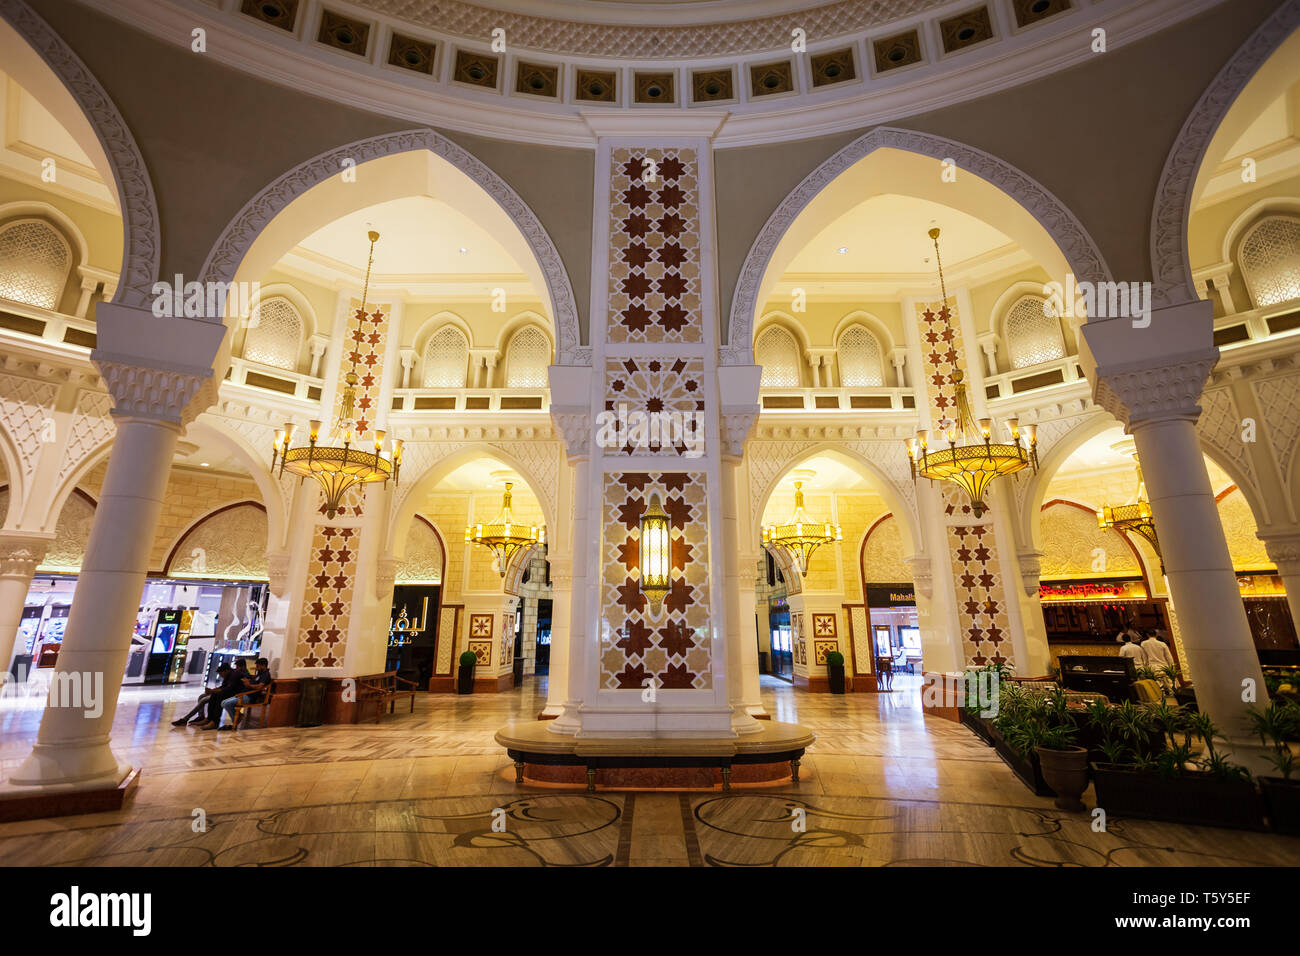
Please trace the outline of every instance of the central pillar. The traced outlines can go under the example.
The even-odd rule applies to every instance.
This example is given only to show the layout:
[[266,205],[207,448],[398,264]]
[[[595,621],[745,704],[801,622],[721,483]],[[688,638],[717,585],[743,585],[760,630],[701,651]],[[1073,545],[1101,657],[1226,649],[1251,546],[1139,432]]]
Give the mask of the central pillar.
[[[718,311],[715,270],[711,142],[718,118],[664,116],[661,136],[628,135],[615,118],[587,117],[598,135],[596,187],[597,235],[592,294],[592,371],[586,396],[562,399],[552,392],[553,407],[582,403],[593,432],[587,460],[576,467],[574,588],[569,702],[551,730],[587,736],[729,737],[761,727],[743,708],[734,714],[731,686],[739,660],[729,649],[736,598],[728,593],[726,512],[731,501],[724,476],[721,402],[729,401],[718,370]],[[657,609],[641,589],[641,518],[655,499],[669,516],[671,587]]]
[[176,318],[157,319],[149,311],[102,303],[97,312],[98,348],[91,354],[113,398],[116,434],[47,703],[33,751],[6,781],[5,789],[92,790],[116,787],[130,771],[110,750],[110,732],[176,443],[182,429],[216,397],[213,372],[210,364],[226,332],[222,323]]

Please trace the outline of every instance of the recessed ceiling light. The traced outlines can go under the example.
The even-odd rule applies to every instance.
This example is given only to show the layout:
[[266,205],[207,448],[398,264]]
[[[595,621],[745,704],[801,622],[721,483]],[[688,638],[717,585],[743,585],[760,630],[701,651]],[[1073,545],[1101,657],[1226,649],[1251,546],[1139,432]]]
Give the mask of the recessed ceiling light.
[[463,255],[467,255],[468,253],[468,249],[464,247],[460,247],[459,249],[459,253]]
[[201,462],[200,465],[202,467],[210,467],[209,463],[207,462]]
[[841,255],[846,255],[849,251],[847,247],[840,247],[836,252]]

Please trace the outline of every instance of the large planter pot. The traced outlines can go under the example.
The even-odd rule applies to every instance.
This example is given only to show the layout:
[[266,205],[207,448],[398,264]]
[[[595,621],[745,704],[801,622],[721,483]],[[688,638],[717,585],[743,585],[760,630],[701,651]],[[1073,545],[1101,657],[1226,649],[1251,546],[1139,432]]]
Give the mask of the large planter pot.
[[468,666],[458,665],[457,690],[457,694],[473,694],[475,666]]
[[1088,750],[1083,747],[1071,747],[1064,750],[1036,747],[1043,780],[1057,793],[1055,804],[1058,808],[1077,813],[1086,808],[1079,798],[1088,785]]
[[1300,780],[1288,780],[1277,777],[1260,777],[1259,781],[1271,828],[1274,832],[1300,836]]
[[1104,764],[1094,764],[1093,775],[1097,805],[1109,815],[1143,818],[1181,823],[1255,830],[1264,830],[1263,808],[1252,780],[1221,780],[1204,773],[1191,772],[1172,777]]
[[1055,792],[1047,783],[1043,777],[1037,755],[1025,756],[1009,745],[994,727],[991,732],[995,750],[1007,765],[1024,784],[1038,796],[1056,796]]
[[834,694],[845,694],[845,670],[843,666],[835,666],[827,665],[828,682],[830,692]]

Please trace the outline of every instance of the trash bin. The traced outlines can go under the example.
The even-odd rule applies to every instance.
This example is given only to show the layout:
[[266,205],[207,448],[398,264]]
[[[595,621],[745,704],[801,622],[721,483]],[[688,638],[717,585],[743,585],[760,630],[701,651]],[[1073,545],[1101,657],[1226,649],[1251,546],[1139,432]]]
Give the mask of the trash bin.
[[304,678],[299,681],[300,697],[297,727],[311,727],[318,726],[324,723],[325,700],[329,682],[328,678]]

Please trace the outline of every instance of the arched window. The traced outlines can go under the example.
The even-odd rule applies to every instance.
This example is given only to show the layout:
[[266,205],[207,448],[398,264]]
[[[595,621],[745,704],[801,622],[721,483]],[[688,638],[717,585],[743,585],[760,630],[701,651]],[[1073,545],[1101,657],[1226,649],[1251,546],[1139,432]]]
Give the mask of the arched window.
[[543,388],[547,386],[547,369],[550,363],[550,344],[545,334],[536,326],[524,326],[513,335],[507,350],[506,359],[507,371],[506,388]]
[[792,334],[781,326],[771,326],[760,335],[755,346],[755,360],[762,368],[761,387],[799,387],[801,383],[798,346]]
[[456,326],[445,325],[430,337],[426,346],[423,359],[423,385],[427,388],[464,388],[466,383],[468,352],[468,343],[463,333]]
[[884,384],[882,353],[878,338],[862,325],[852,325],[841,334],[837,347],[840,383],[844,387],[878,387]]
[[290,371],[297,371],[301,347],[303,324],[297,309],[284,297],[275,297],[260,303],[255,312],[255,321],[251,322],[244,341],[243,357],[247,360]]
[[1300,218],[1275,215],[1262,219],[1247,232],[1240,243],[1238,257],[1245,282],[1256,307],[1264,307],[1300,298]]
[[71,269],[72,257],[70,247],[58,230],[40,219],[27,219],[9,223],[0,229],[0,297],[49,310],[56,310]]
[[1008,312],[1005,325],[1005,335],[1012,368],[1017,369],[1036,365],[1065,357],[1065,347],[1058,317],[1044,314],[1045,298],[1029,295],[1019,299]]

